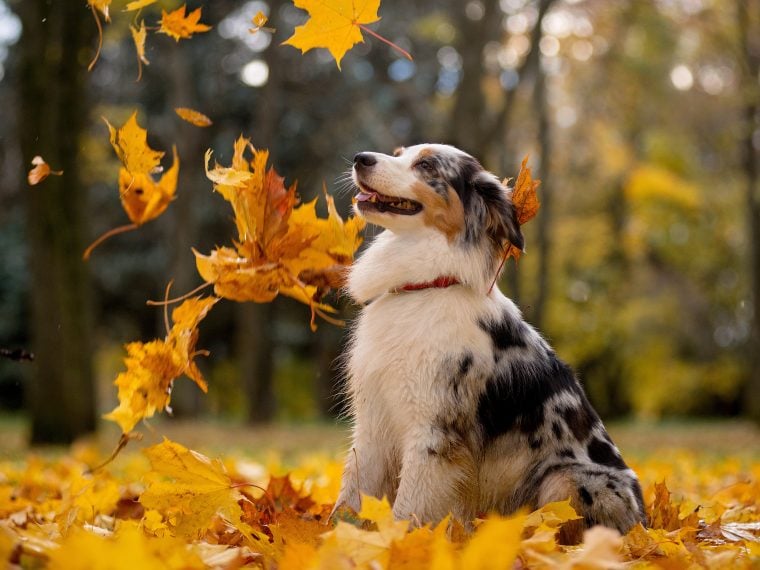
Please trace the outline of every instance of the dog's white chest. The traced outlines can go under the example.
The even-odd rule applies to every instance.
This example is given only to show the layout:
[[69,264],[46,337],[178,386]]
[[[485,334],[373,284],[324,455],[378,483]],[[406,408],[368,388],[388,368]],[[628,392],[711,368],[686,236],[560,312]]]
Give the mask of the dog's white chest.
[[441,412],[445,405],[445,388],[443,378],[447,367],[452,367],[465,353],[485,360],[490,353],[490,340],[477,323],[489,313],[483,302],[484,296],[477,298],[473,292],[457,285],[446,289],[435,289],[382,296],[364,309],[354,334],[350,365],[350,375],[353,393],[372,407],[381,406],[387,415],[404,423],[414,418],[430,418]]

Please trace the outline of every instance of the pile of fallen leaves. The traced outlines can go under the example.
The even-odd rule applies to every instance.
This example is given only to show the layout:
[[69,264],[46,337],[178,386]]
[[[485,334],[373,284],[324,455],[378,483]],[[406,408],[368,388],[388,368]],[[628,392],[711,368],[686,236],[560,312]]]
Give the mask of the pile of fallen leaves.
[[[448,519],[434,527],[416,525],[413,521],[394,521],[387,502],[365,497],[361,513],[343,513],[331,520],[330,513],[338,492],[341,466],[334,458],[304,456],[287,475],[276,459],[267,464],[236,456],[213,460],[167,439],[138,453],[124,454],[107,467],[90,471],[101,459],[91,447],[75,446],[69,455],[54,460],[30,455],[25,461],[0,463],[0,558],[14,567],[85,569],[220,568],[258,567],[285,570],[355,568],[485,569],[508,568],[756,568],[760,561],[760,466],[723,459],[706,464],[692,453],[672,454],[668,460],[654,458],[634,465],[642,475],[650,527],[636,526],[625,537],[600,526],[587,531],[582,545],[569,547],[557,544],[557,529],[577,516],[567,501],[553,503],[531,513],[523,512],[511,517],[490,516],[477,522],[473,533]],[[671,495],[664,480],[680,490]]]

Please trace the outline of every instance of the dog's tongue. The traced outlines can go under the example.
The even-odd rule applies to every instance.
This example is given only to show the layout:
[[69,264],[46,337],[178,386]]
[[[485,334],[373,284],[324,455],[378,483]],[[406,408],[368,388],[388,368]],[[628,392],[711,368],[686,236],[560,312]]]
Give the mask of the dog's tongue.
[[359,202],[369,201],[372,198],[373,194],[361,191],[356,197],[356,200]]

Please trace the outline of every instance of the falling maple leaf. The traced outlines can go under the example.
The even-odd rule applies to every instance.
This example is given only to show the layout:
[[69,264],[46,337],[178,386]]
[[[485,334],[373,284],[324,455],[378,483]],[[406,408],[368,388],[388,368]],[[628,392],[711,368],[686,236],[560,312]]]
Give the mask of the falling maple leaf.
[[[237,301],[269,302],[281,293],[309,305],[312,310],[312,327],[314,314],[334,309],[319,302],[325,292],[325,272],[335,272],[351,263],[354,253],[362,241],[358,234],[363,227],[362,220],[355,218],[345,222],[338,215],[331,198],[328,198],[328,219],[321,219],[316,216],[315,201],[298,206],[295,185],[285,188],[284,179],[271,168],[267,169],[268,151],[255,149],[247,138],[240,137],[235,144],[231,167],[218,166],[209,170],[210,150],[206,156],[208,178],[214,182],[214,188],[232,205],[238,236],[235,247],[219,247],[206,256],[195,251],[197,269],[206,283],[213,283],[216,295]],[[254,154],[250,161],[244,156],[248,149]]]
[[183,4],[181,7],[169,13],[162,9],[162,17],[159,23],[160,25],[158,32],[171,36],[177,41],[189,38],[195,33],[200,33],[209,31],[212,27],[200,22],[202,8],[198,8],[186,15],[187,6]]
[[[525,156],[522,162],[515,185],[511,192],[511,199],[518,224],[522,225],[532,219],[538,212],[540,205],[537,195],[536,190],[540,184],[540,180],[533,180],[531,170],[527,163],[529,157]],[[521,250],[511,243],[507,243],[502,259],[489,289],[489,294],[497,282],[502,269],[507,260],[512,256],[518,263],[522,254]],[[503,180],[503,185],[508,188],[510,179]]]
[[103,418],[116,422],[125,434],[130,432],[138,422],[145,418],[154,416],[155,412],[167,409],[170,403],[172,383],[183,374],[189,377],[206,393],[207,385],[194,360],[195,355],[204,353],[195,350],[198,334],[197,326],[219,299],[214,297],[195,297],[185,301],[172,312],[173,325],[164,340],[154,340],[146,343],[140,342],[133,342],[126,345],[127,355],[125,362],[127,370],[119,374],[114,383],[118,388],[119,405]]
[[183,107],[178,107],[174,109],[176,114],[181,118],[189,123],[199,127],[207,127],[213,124],[212,120],[204,114],[192,109]]
[[294,5],[308,12],[310,17],[305,24],[295,28],[294,34],[283,43],[299,49],[304,53],[314,48],[326,48],[334,58],[339,69],[341,61],[347,51],[357,43],[363,43],[362,30],[393,47],[411,60],[411,56],[398,46],[365,26],[379,20],[378,11],[381,0],[294,0]]
[[110,142],[119,158],[128,172],[133,175],[142,173],[149,174],[156,171],[164,152],[152,150],[147,143],[147,131],[137,124],[137,111],[134,111],[122,127],[118,128],[113,127],[107,119],[103,118],[108,127],[110,135]]
[[148,65],[150,63],[145,54],[145,45],[147,34],[144,19],[140,24],[140,28],[130,25],[130,29],[135,46],[138,62],[138,74],[137,81],[140,81],[142,74],[142,64]]
[[263,31],[274,33],[276,30],[270,27],[265,27],[266,23],[268,22],[268,18],[262,11],[258,11],[252,18],[251,22],[254,27],[249,29],[249,32],[253,34]]
[[[538,212],[540,205],[536,192],[536,190],[540,184],[540,180],[533,180],[531,170],[527,165],[528,157],[526,156],[522,161],[520,170],[511,194],[512,203],[515,210],[518,223],[522,225],[531,220]],[[522,251],[510,243],[505,258],[514,257],[518,262],[522,253]]]
[[175,146],[173,152],[173,164],[161,177],[157,183],[150,175],[143,173],[138,173],[133,176],[125,168],[121,168],[119,174],[119,189],[122,204],[130,220],[137,226],[141,225],[157,217],[163,213],[174,198],[177,185],[180,161]]
[[123,207],[132,223],[114,228],[105,232],[89,245],[83,254],[83,259],[88,260],[93,250],[109,238],[119,234],[135,230],[143,224],[157,217],[163,213],[174,198],[177,185],[179,169],[179,157],[174,146],[173,151],[173,164],[161,177],[157,183],[150,173],[160,169],[159,162],[164,153],[150,148],[147,144],[147,131],[137,124],[135,111],[122,128],[116,129],[104,119],[109,128],[111,144],[124,165],[119,171],[119,193]]
[[157,2],[157,0],[133,0],[126,5],[124,11],[136,11],[153,4]]
[[51,170],[50,166],[46,163],[42,157],[38,155],[33,158],[31,162],[34,167],[29,172],[27,178],[29,185],[36,185],[45,180],[50,175],[62,176],[63,171],[55,171]]

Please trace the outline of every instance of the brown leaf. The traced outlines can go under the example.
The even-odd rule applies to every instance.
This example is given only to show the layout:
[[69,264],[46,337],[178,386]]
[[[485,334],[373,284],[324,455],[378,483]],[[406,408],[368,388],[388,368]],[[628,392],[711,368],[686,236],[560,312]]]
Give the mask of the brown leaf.
[[31,162],[34,167],[29,172],[27,178],[29,185],[36,185],[45,180],[50,175],[62,176],[63,171],[52,171],[50,167],[39,154],[33,158]]
[[199,127],[207,127],[212,125],[213,123],[211,119],[205,115],[192,109],[183,107],[178,107],[174,109],[178,116],[189,123]]

